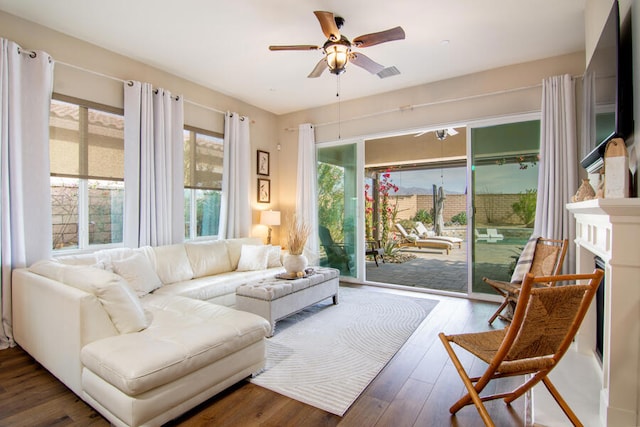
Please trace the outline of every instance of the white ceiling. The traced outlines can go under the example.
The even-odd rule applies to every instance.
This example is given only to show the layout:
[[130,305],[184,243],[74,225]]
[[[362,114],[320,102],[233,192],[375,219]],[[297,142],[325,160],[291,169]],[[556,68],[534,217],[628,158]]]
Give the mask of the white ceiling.
[[299,44],[323,45],[325,39],[313,10],[331,11],[346,20],[340,32],[351,40],[357,36],[400,26],[405,30],[406,39],[360,49],[362,53],[385,66],[396,66],[402,74],[383,79],[351,64],[340,78],[341,100],[358,98],[512,64],[584,50],[584,0],[396,0],[390,1],[340,0],[107,0],[0,0],[0,9],[148,64],[277,114],[281,114],[333,103],[336,99],[337,77],[325,71],[320,78],[310,79],[306,77],[323,55],[318,51],[269,52],[268,45]]

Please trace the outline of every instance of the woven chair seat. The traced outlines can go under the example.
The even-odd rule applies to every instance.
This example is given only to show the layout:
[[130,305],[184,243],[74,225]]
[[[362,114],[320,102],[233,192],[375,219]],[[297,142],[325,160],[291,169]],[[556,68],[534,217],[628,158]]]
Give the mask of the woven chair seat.
[[[506,329],[476,333],[460,334],[451,336],[451,341],[474,355],[486,363],[491,363],[500,347],[504,339],[506,333]],[[527,358],[519,360],[504,360],[499,366],[496,371],[503,374],[528,372],[528,373],[552,367],[554,362],[551,357],[542,356],[542,357]]]

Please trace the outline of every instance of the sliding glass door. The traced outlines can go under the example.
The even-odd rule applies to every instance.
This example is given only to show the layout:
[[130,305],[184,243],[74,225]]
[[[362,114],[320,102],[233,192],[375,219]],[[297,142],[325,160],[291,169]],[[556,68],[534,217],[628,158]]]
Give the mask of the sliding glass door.
[[515,264],[524,245],[533,232],[537,192],[538,160],[540,133],[540,121],[536,119],[509,123],[471,127],[470,134],[472,185],[472,202],[473,216],[470,226],[471,260],[471,293],[496,293],[482,281],[483,277],[509,281]]
[[357,242],[359,213],[357,159],[357,143],[327,146],[318,148],[317,153],[318,214],[320,250],[320,265],[333,267],[340,270],[341,276],[354,277],[358,276]]

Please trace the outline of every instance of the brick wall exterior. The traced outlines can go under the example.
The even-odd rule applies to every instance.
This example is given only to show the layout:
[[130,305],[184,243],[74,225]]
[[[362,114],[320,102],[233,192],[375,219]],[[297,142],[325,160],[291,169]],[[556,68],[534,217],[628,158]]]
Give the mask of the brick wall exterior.
[[[121,203],[112,203],[113,190],[102,188],[89,188],[90,209],[89,216],[89,244],[102,244],[122,241],[122,221],[112,222],[112,213],[118,218],[122,219],[122,208]],[[77,210],[78,200],[78,187],[52,186],[51,190],[52,200],[52,216],[53,248],[56,249],[78,245],[78,214]],[[118,212],[111,212],[115,208]]]
[[[476,222],[480,224],[522,224],[521,219],[513,212],[512,205],[519,200],[521,194],[481,194],[476,196]],[[433,208],[433,199],[431,195],[410,195],[406,196],[390,196],[391,203],[398,202],[398,210],[397,219],[401,220],[406,219],[412,219],[419,210],[424,209],[430,212]],[[461,212],[466,212],[466,195],[462,194],[447,195],[444,204],[444,218],[445,222],[451,221],[451,218]]]

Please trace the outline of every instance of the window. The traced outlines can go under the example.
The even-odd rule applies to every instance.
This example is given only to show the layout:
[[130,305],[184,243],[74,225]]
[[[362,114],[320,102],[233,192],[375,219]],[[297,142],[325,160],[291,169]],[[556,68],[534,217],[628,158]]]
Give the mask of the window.
[[185,238],[188,240],[217,235],[220,215],[220,207],[222,183],[223,161],[223,143],[222,136],[214,133],[190,127],[185,127],[184,134],[184,150]]
[[123,203],[124,197],[124,116],[120,110],[54,94],[50,109],[50,149],[53,249],[85,249],[91,246],[122,244]]

